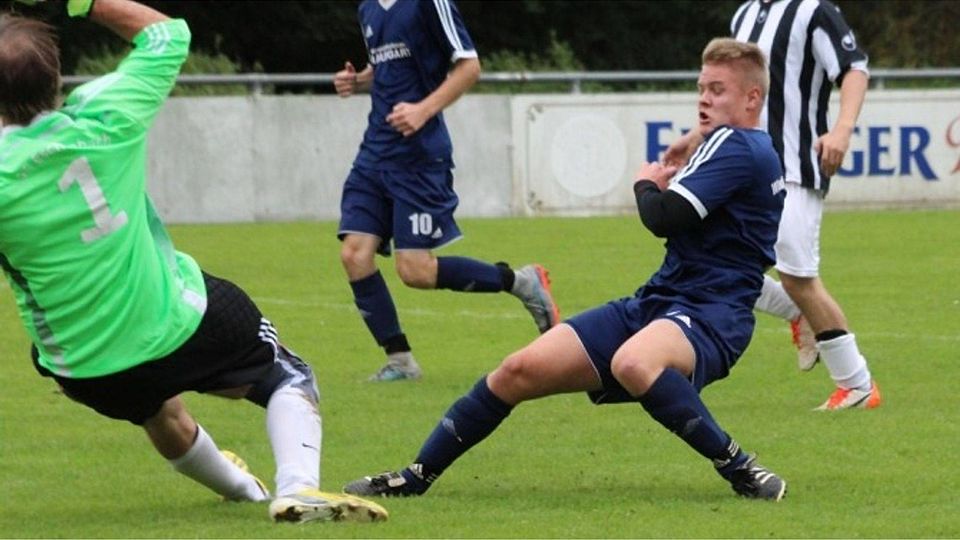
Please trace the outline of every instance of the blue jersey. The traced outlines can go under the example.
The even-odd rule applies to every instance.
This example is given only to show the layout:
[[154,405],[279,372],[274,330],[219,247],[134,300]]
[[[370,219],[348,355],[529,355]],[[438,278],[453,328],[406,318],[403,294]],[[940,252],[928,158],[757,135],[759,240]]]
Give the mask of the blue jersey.
[[453,64],[459,59],[477,57],[472,41],[454,4],[448,0],[364,0],[359,7],[359,20],[374,75],[371,90],[372,105],[364,138],[354,164],[359,167],[382,170],[435,170],[452,168],[452,144],[441,113],[433,117],[419,131],[406,138],[387,123],[386,117],[399,102],[418,103],[442,84]]
[[758,129],[743,129],[723,126],[714,130],[691,157],[687,165],[677,174],[668,188],[686,199],[698,212],[702,220],[701,227],[670,236],[667,241],[665,261],[647,284],[645,293],[673,297],[680,295],[697,302],[720,303],[752,309],[762,287],[763,274],[775,261],[774,246],[785,196],[782,166],[768,134]]

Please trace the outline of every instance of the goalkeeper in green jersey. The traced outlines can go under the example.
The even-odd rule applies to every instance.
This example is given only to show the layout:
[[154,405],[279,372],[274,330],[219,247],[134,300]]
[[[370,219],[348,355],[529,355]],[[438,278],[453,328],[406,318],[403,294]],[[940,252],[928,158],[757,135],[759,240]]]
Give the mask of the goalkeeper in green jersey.
[[334,520],[373,521],[387,518],[385,510],[372,502],[318,491],[321,434],[317,388],[311,368],[277,340],[277,333],[246,294],[233,283],[204,273],[191,257],[175,250],[145,191],[147,132],[174,84],[189,47],[190,33],[186,23],[129,0],[68,0],[68,13],[103,25],[134,46],[115,71],[76,88],[60,106],[59,52],[53,28],[37,20],[9,15],[0,17],[0,262],[16,298],[20,316],[30,338],[35,365],[41,373],[54,378],[68,396],[106,416],[141,425],[158,452],[180,472],[230,500],[267,501],[270,493],[237,456],[220,450],[186,410],[178,394],[187,390],[245,399],[266,408],[267,430],[276,460],[276,496],[269,505],[272,518],[285,521]]

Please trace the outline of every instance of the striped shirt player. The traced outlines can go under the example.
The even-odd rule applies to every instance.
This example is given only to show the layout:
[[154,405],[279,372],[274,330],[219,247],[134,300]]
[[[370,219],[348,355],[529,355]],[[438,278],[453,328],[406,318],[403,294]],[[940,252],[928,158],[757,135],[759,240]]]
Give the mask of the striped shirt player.
[[[819,279],[819,243],[824,199],[830,187],[830,178],[842,163],[863,101],[868,79],[868,57],[859,47],[852,31],[835,5],[826,0],[751,0],[741,5],[731,20],[731,33],[737,40],[756,43],[768,57],[771,85],[762,120],[784,165],[787,194],[776,250],[778,272],[793,293],[788,295],[781,284],[768,276],[756,308],[790,321],[798,351],[798,365],[801,370],[810,370],[822,359],[837,387],[820,409],[837,410],[854,407],[874,408],[880,404],[880,395],[839,304],[830,295]],[[832,127],[828,116],[829,98],[834,85],[840,87],[840,109]],[[804,305],[793,302],[804,297]]]
[[359,28],[368,52],[368,64],[359,74],[348,61],[334,79],[339,96],[350,96],[358,89],[370,89],[371,106],[367,129],[343,189],[338,237],[343,241],[341,255],[357,306],[373,338],[386,351],[387,363],[370,379],[380,381],[418,378],[421,373],[399,321],[393,299],[376,265],[375,254],[388,255],[396,249],[396,269],[405,285],[423,289],[439,288],[463,292],[509,292],[521,299],[542,333],[555,324],[560,318],[549,291],[546,271],[538,265],[529,265],[514,271],[505,263],[496,265],[465,257],[437,257],[431,252],[462,237],[454,213],[460,201],[453,187],[452,144],[442,111],[475,83],[480,73],[479,58],[456,5],[450,0],[365,0],[358,7]]
[[[60,108],[55,108],[60,85],[59,52],[52,28],[31,19],[6,15],[0,18],[0,68],[6,75],[0,82],[0,114],[4,125],[0,145],[0,262],[8,278],[30,339],[36,370],[55,379],[66,395],[103,415],[142,426],[156,449],[176,470],[229,500],[268,501],[271,494],[236,455],[222,452],[187,411],[179,395],[190,390],[246,399],[267,409],[268,433],[275,451],[277,490],[269,511],[275,520],[345,519],[382,519],[387,515],[379,505],[319,493],[320,430],[317,402],[319,397],[311,368],[279,342],[276,331],[245,292],[229,281],[206,274],[189,255],[176,251],[146,192],[147,133],[170,92],[188,54],[191,35],[185,20],[172,20],[152,8],[126,0],[68,0],[67,10],[109,28],[134,46],[115,71],[74,89]],[[26,85],[38,90],[29,94],[16,90]]]
[[820,168],[820,158],[814,148],[814,141],[829,130],[828,108],[832,85],[840,86],[845,75],[852,69],[867,73],[868,57],[858,46],[854,35],[836,6],[826,0],[749,0],[736,11],[731,24],[732,35],[738,40],[756,43],[768,56],[771,84],[766,107],[761,120],[773,138],[774,145],[784,164],[786,181],[798,183],[807,188],[828,191],[830,178]]

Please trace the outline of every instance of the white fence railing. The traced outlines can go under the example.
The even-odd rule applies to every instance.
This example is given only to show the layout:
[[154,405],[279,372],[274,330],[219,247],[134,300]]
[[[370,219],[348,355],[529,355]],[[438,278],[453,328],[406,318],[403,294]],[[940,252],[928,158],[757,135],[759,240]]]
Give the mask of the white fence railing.
[[[696,82],[698,71],[688,70],[672,71],[606,71],[572,72],[549,71],[539,72],[482,72],[480,81],[488,83],[568,83],[571,93],[580,93],[583,83],[589,82],[608,83]],[[334,74],[329,73],[244,73],[240,74],[187,74],[178,76],[178,85],[245,85],[252,94],[263,94],[267,87],[274,85],[317,87],[330,87],[333,83]],[[871,83],[874,88],[884,88],[889,81],[908,80],[952,79],[960,87],[960,67],[897,69],[871,69]],[[81,84],[95,78],[87,75],[71,75],[63,77],[66,85]]]

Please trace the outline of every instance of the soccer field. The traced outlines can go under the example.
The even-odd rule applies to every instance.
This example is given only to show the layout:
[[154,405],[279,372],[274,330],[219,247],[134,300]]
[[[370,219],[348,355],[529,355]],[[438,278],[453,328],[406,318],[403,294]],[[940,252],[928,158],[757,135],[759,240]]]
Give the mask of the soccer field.
[[[960,469],[956,463],[960,416],[955,387],[960,334],[960,211],[827,213],[824,222],[822,276],[846,314],[886,399],[880,409],[829,414],[810,411],[828,396],[833,387],[822,365],[809,373],[798,372],[787,324],[760,314],[753,342],[728,379],[707,388],[702,395],[719,422],[748,450],[788,481],[788,495],[780,504],[741,499],[712,470],[711,465],[652,420],[638,404],[595,407],[582,395],[557,396],[519,406],[497,432],[454,465],[425,497],[382,501],[391,513],[389,522],[373,525],[327,523],[296,525],[270,523],[265,505],[227,503],[172,471],[136,426],[104,419],[55,392],[51,381],[38,377],[29,363],[27,338],[17,319],[10,290],[0,284],[0,381],[0,486],[0,537],[228,538],[347,537],[380,538],[870,537],[960,537],[956,500]],[[364,381],[383,361],[356,311],[339,260],[334,223],[172,226],[178,248],[192,254],[207,271],[243,285],[278,328],[282,340],[314,366],[320,381],[324,435],[322,487],[332,492],[356,477],[406,465],[447,407],[510,352],[536,337],[535,326],[512,296],[410,290],[401,286],[389,260],[379,259],[424,374],[422,381],[379,384]],[[441,251],[520,265],[535,260],[550,268],[555,296],[565,317],[632,291],[659,266],[664,248],[633,216],[615,218],[462,220],[466,238]],[[273,471],[262,411],[251,404],[192,394],[186,398],[193,413],[223,448],[234,450],[270,485]]]

